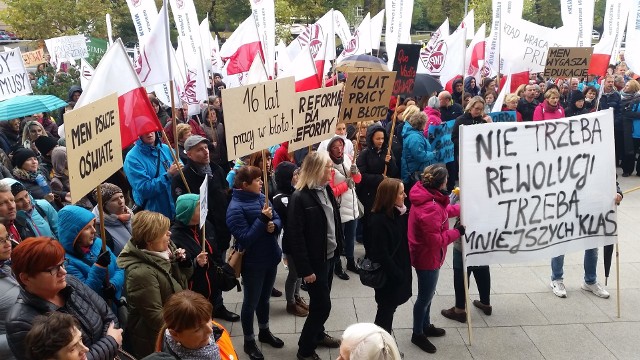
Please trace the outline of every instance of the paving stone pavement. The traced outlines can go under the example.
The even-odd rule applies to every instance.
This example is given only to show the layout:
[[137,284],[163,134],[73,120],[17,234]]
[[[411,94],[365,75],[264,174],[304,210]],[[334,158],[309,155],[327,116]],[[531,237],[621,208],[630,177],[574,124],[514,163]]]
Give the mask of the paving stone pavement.
[[[446,336],[432,340],[437,349],[437,354],[426,354],[411,343],[412,309],[415,297],[397,309],[394,320],[394,331],[399,347],[407,360],[420,359],[527,359],[640,359],[640,261],[640,190],[626,194],[618,212],[620,263],[620,287],[621,317],[617,318],[615,258],[607,287],[612,296],[608,299],[601,299],[581,289],[583,270],[583,252],[567,254],[565,261],[565,283],[568,294],[566,299],[557,298],[549,288],[551,270],[549,260],[518,264],[491,265],[493,314],[488,317],[475,308],[471,309],[472,323],[472,345],[469,344],[467,325],[448,320],[440,315],[440,310],[454,305],[452,260],[450,250],[441,272],[431,311],[431,318],[435,326],[446,328]],[[373,322],[376,310],[372,289],[362,286],[354,273],[348,282],[334,277],[332,295],[332,311],[325,328],[332,336],[339,337],[348,325],[358,322]],[[297,343],[304,321],[285,312],[286,303],[283,298],[272,298],[270,313],[270,329],[286,343],[283,349],[274,349],[267,345],[261,346],[266,359],[296,359]],[[249,358],[243,351],[242,329],[240,323],[223,323],[231,333],[240,360]],[[229,309],[239,314],[243,295],[233,291],[224,294],[225,303]],[[618,177],[623,191],[640,187],[640,177],[634,175],[627,178]],[[280,265],[275,287],[283,291],[287,271]],[[317,349],[321,359],[337,359],[337,349]],[[600,251],[597,280],[604,284],[604,273]],[[475,282],[471,276],[470,295],[472,300],[478,298]],[[364,255],[364,248],[357,244],[356,257]],[[414,273],[414,295],[418,291]],[[301,295],[308,299],[306,292]]]

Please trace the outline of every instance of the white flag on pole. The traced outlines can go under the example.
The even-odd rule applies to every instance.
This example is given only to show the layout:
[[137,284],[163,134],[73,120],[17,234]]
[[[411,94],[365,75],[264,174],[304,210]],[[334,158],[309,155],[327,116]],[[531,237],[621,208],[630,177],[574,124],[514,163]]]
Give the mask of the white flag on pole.
[[385,10],[381,10],[378,14],[371,18],[370,25],[370,29],[372,49],[379,50],[383,27],[384,17]]

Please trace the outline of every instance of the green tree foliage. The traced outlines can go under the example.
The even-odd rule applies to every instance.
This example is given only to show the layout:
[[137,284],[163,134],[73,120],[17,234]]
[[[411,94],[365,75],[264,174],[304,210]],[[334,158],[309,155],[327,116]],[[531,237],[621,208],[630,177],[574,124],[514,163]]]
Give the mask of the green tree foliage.
[[35,72],[36,81],[36,85],[33,86],[33,93],[37,95],[54,95],[63,100],[68,99],[68,92],[71,86],[76,85],[80,85],[80,72],[75,68],[71,67],[67,73],[62,73],[56,74],[55,68],[51,66],[47,66],[43,72]]
[[0,18],[22,37],[32,39],[46,39],[66,35],[85,34],[98,37],[106,37],[105,13],[110,13],[112,8],[121,5],[107,1],[78,0],[5,0],[6,9],[0,11]]

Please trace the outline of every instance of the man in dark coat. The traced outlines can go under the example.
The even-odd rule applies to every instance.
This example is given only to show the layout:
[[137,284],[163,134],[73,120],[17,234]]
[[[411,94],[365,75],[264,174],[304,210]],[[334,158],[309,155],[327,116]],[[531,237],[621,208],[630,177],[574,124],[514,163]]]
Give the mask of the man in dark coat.
[[533,114],[535,110],[539,103],[535,98],[535,85],[529,84],[525,88],[524,96],[518,101],[517,110],[522,116],[523,121],[533,121]]
[[619,165],[623,159],[624,153],[624,132],[622,110],[621,104],[622,100],[620,93],[617,90],[614,85],[614,75],[607,75],[605,79],[604,86],[602,90],[602,95],[599,102],[598,110],[604,110],[609,108],[613,108],[614,116],[614,132],[615,144],[616,164]]
[[[183,144],[189,160],[183,171],[185,179],[190,190],[189,192],[179,174],[173,177],[171,186],[174,202],[180,195],[189,193],[198,194],[206,176],[208,179],[208,208],[207,221],[212,224],[219,253],[223,256],[229,248],[231,236],[226,224],[226,213],[228,205],[228,184],[225,179],[225,175],[221,167],[210,160],[208,140],[198,135],[192,135]],[[221,305],[214,309],[214,317],[229,321],[239,321],[239,316]],[[225,259],[220,259],[221,263]]]
[[461,105],[457,103],[452,101],[452,95],[447,91],[443,91],[438,94],[438,98],[440,105],[439,109],[441,114],[441,118],[443,122],[456,119],[464,113],[464,111]]

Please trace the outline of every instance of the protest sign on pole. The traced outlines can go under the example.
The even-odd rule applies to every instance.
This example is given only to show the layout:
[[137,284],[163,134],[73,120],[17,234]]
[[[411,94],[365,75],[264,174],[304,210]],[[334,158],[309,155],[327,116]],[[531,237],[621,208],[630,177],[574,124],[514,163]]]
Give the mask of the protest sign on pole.
[[341,122],[351,123],[360,121],[379,120],[386,117],[389,103],[391,97],[396,76],[396,72],[354,72],[349,74],[346,84],[343,96],[342,105],[339,118]]
[[57,65],[60,61],[64,61],[72,59],[75,60],[85,58],[89,56],[86,39],[84,35],[74,35],[72,36],[65,36],[44,40],[49,53],[51,57],[51,62]]
[[19,47],[12,50],[0,53],[0,100],[5,100],[20,95],[28,94],[32,93],[32,89]]
[[578,77],[580,78],[587,77],[591,57],[593,53],[593,47],[551,47],[548,51],[543,77],[565,78]]
[[201,229],[204,227],[208,213],[208,188],[209,176],[205,176],[202,184],[199,189],[199,200],[200,212],[199,225]]
[[294,120],[294,113],[297,109],[294,77],[289,77],[266,82],[229,89],[223,89],[222,93],[226,107],[235,110],[225,114],[225,134],[227,146],[228,158],[233,159],[256,152],[276,144],[288,141],[294,138],[295,125]]
[[508,263],[547,259],[570,252],[596,248],[617,242],[617,224],[615,202],[616,182],[613,125],[613,110],[607,110],[574,117],[531,123],[501,123],[461,127],[460,148],[460,173],[462,195],[461,209],[462,223],[467,227],[463,246],[468,266]]
[[341,93],[343,85],[339,84],[335,86],[295,93],[298,101],[295,113],[295,124],[294,137],[290,140],[289,153],[314,144],[330,138],[335,135],[335,130],[338,120],[338,114],[342,100]]
[[44,50],[42,49],[37,49],[37,50],[26,52],[22,54],[23,62],[24,60],[25,67],[31,67],[43,63],[47,62],[44,58]]
[[119,107],[117,92],[78,108],[70,112],[65,113],[65,134],[68,162],[71,198],[73,203],[77,202],[123,166],[121,146]]
[[517,116],[516,111],[502,111],[498,112],[492,112],[488,114],[491,118],[493,123],[506,122],[516,122],[517,120]]
[[392,95],[397,96],[411,96],[413,93],[413,89],[415,81],[415,77],[417,72],[417,67],[420,56],[421,46],[414,44],[398,44],[396,50],[393,66],[393,71],[397,72],[396,80],[393,87],[393,91]]

